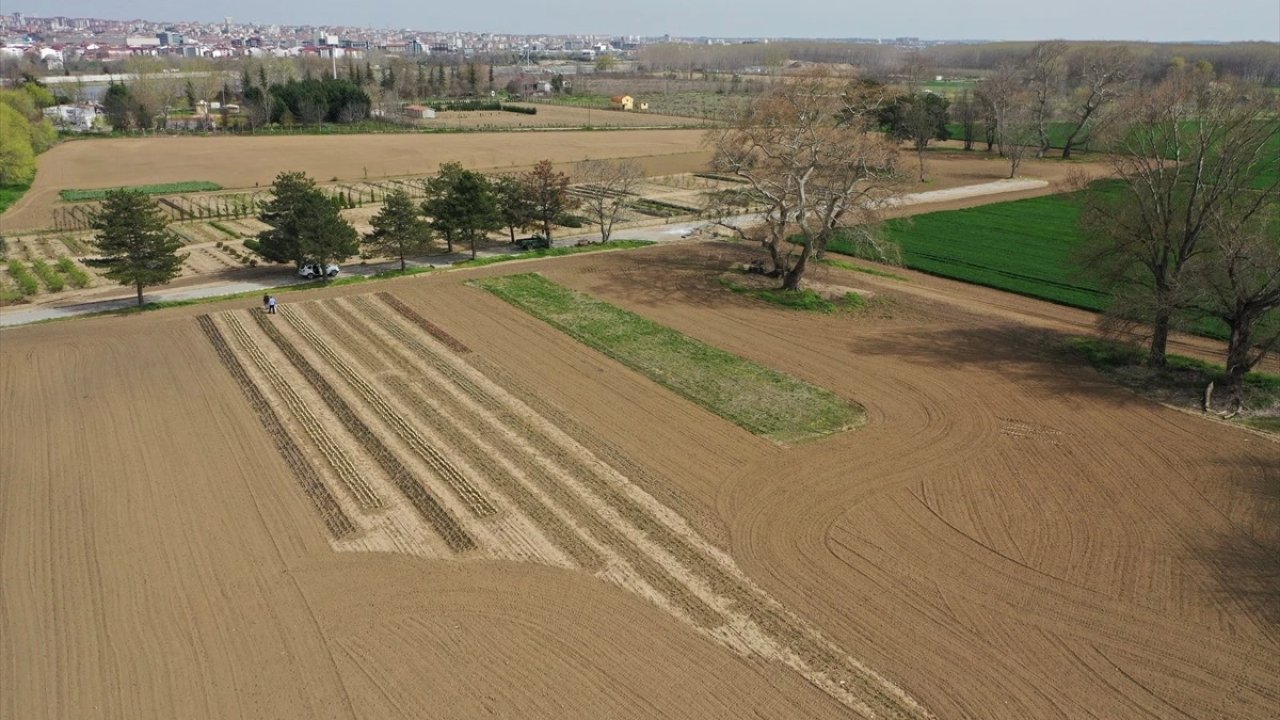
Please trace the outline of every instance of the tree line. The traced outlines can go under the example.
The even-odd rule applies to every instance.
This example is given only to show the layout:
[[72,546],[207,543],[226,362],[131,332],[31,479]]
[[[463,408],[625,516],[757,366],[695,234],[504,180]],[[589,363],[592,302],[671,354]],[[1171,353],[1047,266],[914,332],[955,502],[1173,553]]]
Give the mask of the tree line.
[[[627,160],[584,161],[576,167],[575,178],[589,186],[586,203],[569,189],[573,178],[544,159],[526,173],[492,178],[454,163],[443,164],[436,175],[426,180],[426,199],[416,203],[403,188],[388,193],[380,211],[371,219],[372,231],[362,237],[341,214],[343,198],[327,193],[303,172],[282,172],[272,181],[271,199],[263,204],[258,218],[269,227],[246,244],[267,260],[296,265],[315,263],[323,266],[352,257],[363,247],[376,254],[398,258],[403,271],[408,256],[428,251],[436,240],[442,240],[448,253],[463,244],[475,259],[478,242],[501,230],[515,243],[517,231],[536,229],[544,246],[551,246],[553,227],[565,221],[566,215],[582,206],[600,230],[602,243],[609,241],[613,226],[642,173],[640,166]],[[102,255],[85,262],[106,269],[106,277],[137,290],[138,306],[142,306],[144,287],[165,284],[179,274],[184,258],[181,240],[168,229],[169,221],[156,200],[138,190],[110,191],[93,217],[94,245]]]

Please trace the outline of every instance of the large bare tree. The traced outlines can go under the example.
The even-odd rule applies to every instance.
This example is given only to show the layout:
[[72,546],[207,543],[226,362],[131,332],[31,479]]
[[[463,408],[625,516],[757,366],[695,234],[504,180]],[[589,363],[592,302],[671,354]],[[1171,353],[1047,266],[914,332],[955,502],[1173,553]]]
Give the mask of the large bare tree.
[[1178,317],[1192,309],[1197,284],[1191,274],[1203,255],[1213,252],[1215,239],[1227,242],[1232,235],[1257,225],[1260,216],[1275,209],[1280,190],[1273,152],[1267,152],[1277,130],[1275,96],[1255,88],[1214,80],[1211,68],[1174,66],[1159,85],[1126,98],[1106,134],[1111,168],[1121,187],[1117,190],[1098,189],[1088,194],[1082,220],[1092,246],[1086,263],[1114,293],[1111,317],[1151,323],[1150,366],[1165,367],[1168,335]]
[[1041,159],[1048,152],[1051,143],[1048,132],[1048,127],[1053,118],[1062,95],[1068,68],[1066,58],[1068,46],[1064,41],[1039,42],[1032,48],[1026,64],[1026,87],[1032,101],[1032,112],[1038,141],[1036,157]]
[[643,169],[636,161],[624,159],[611,160],[610,159],[581,161],[574,169],[574,178],[583,199],[582,206],[587,214],[599,227],[602,244],[609,241],[616,220],[627,203],[634,199],[634,191],[644,177]]
[[1088,134],[1091,126],[1096,124],[1108,106],[1121,96],[1133,78],[1136,71],[1136,64],[1131,50],[1125,46],[1108,46],[1085,49],[1071,64],[1070,76],[1073,89],[1069,107],[1069,113],[1073,126],[1064,143],[1062,155],[1063,159],[1070,159],[1073,150]]
[[[865,229],[878,222],[878,212],[901,185],[896,147],[874,129],[877,112],[886,100],[883,89],[859,82],[856,78],[836,76],[820,68],[775,84],[751,102],[736,122],[710,132],[709,138],[714,150],[712,165],[716,171],[743,179],[761,210],[759,222],[744,226],[721,217],[720,223],[744,239],[759,242],[769,255],[772,274],[782,279],[782,289],[798,290],[810,257],[822,252],[836,231],[844,228]],[[873,232],[853,232],[850,236],[871,241]]]

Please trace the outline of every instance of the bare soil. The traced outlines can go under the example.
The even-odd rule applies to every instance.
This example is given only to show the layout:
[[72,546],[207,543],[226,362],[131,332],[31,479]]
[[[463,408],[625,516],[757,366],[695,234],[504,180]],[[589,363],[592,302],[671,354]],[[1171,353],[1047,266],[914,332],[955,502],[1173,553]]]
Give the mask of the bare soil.
[[61,189],[130,186],[198,179],[215,182],[227,188],[267,187],[282,170],[303,171],[321,182],[435,173],[441,163],[457,161],[470,168],[489,170],[522,170],[545,158],[557,163],[572,163],[591,158],[629,157],[642,162],[648,174],[661,175],[699,170],[710,156],[702,147],[703,131],[690,130],[543,131],[527,133],[407,134],[264,137],[170,137],[87,140],[62,143],[40,157],[37,178],[31,189],[0,218],[0,229],[7,233],[44,228],[51,224],[50,209],[58,202]]
[[715,276],[752,255],[739,245],[685,244],[537,262],[550,278],[860,402],[870,414],[865,428],[798,447],[777,446],[724,421],[463,282],[471,276],[517,271],[499,266],[298,294],[275,316],[263,316],[253,300],[0,331],[0,717],[636,717],[845,717],[863,715],[952,718],[1199,717],[1270,718],[1280,698],[1280,572],[1280,443],[1149,403],[1062,358],[1053,343],[1087,314],[910,273],[910,283],[821,267],[814,281],[870,289],[893,302],[889,313],[814,315],[775,309],[727,292]]

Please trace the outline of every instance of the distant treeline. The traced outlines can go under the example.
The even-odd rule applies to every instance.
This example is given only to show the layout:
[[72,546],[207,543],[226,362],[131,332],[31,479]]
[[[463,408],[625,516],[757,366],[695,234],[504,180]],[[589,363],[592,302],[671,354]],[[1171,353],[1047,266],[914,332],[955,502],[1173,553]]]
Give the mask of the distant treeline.
[[[647,46],[641,52],[641,62],[647,70],[683,74],[708,71],[730,73],[752,68],[781,71],[789,61],[853,65],[866,76],[887,78],[910,61],[923,64],[940,75],[984,75],[1003,63],[1024,61],[1036,42],[1012,42],[938,45],[918,50],[894,46],[836,41],[784,41],[770,43],[715,46],[670,43]],[[1244,42],[1216,44],[1192,44],[1117,42],[1068,42],[1072,53],[1082,54],[1101,47],[1122,45],[1128,47],[1137,61],[1142,78],[1147,81],[1159,81],[1177,56],[1193,64],[1203,61],[1210,63],[1219,76],[1228,76],[1272,86],[1280,86],[1280,43]]]

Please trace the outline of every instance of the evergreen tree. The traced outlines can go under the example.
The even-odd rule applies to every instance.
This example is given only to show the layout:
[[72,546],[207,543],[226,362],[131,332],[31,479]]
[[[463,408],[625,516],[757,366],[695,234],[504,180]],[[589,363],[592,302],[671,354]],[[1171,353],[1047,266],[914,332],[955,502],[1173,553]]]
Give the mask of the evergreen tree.
[[420,216],[419,209],[404,190],[398,188],[387,195],[383,208],[370,221],[373,231],[365,236],[364,244],[382,253],[395,255],[399,258],[401,271],[406,268],[405,255],[423,249],[429,241],[430,226]]
[[431,217],[431,226],[445,236],[450,251],[455,240],[469,243],[472,258],[476,258],[476,242],[486,236],[488,232],[499,229],[503,226],[491,183],[480,173],[464,169],[457,163],[448,163],[441,166],[439,174],[428,182],[429,195],[423,206],[424,212]]
[[147,286],[165,284],[180,273],[185,254],[177,253],[183,246],[181,240],[167,230],[168,221],[156,202],[140,191],[115,190],[108,193],[100,208],[93,216],[92,225],[95,235],[92,241],[103,257],[87,261],[91,265],[108,269],[104,276],[125,286],[135,286],[137,293],[137,303],[139,307],[143,305],[143,289]]

